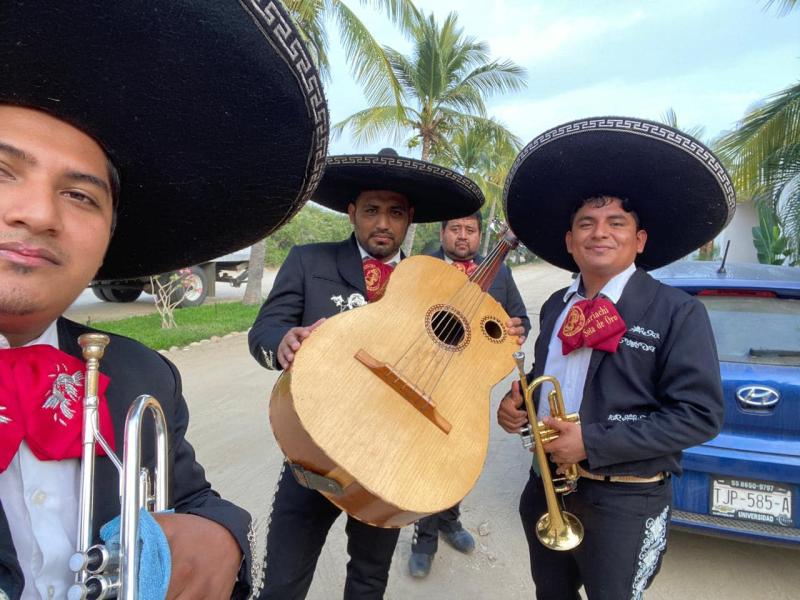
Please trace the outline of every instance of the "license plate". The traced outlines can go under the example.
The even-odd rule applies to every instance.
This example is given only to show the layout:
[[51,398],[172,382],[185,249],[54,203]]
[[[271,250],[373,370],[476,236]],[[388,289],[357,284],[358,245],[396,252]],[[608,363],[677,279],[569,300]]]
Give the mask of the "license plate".
[[715,477],[712,482],[711,495],[711,514],[713,515],[788,527],[793,527],[792,502],[792,490],[788,487],[768,482],[730,478]]

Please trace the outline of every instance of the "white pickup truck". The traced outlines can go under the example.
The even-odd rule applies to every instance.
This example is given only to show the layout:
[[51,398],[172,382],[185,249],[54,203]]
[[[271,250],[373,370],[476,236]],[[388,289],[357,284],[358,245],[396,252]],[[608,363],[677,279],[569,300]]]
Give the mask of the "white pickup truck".
[[[183,286],[178,293],[186,292],[178,307],[200,306],[208,296],[215,296],[215,282],[225,282],[237,287],[247,282],[247,271],[251,249],[247,248],[176,272],[182,277]],[[132,302],[139,298],[142,292],[153,294],[149,276],[131,279],[119,280],[99,280],[92,282],[91,287],[96,297],[107,302]],[[170,277],[173,273],[162,273],[155,277]]]

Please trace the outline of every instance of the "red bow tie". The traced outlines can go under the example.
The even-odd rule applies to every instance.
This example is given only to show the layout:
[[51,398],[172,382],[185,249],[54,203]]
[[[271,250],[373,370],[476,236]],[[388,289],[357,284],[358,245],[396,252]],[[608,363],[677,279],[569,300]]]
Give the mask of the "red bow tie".
[[[0,350],[0,472],[5,471],[24,439],[35,456],[41,460],[58,460],[81,457],[85,366],[82,361],[48,345],[36,345],[25,347]],[[101,373],[98,386],[100,431],[112,448],[115,448],[113,425],[104,394],[109,382],[108,378]],[[98,454],[104,454],[98,445]]]
[[585,345],[592,348],[612,353],[616,352],[619,342],[627,328],[612,302],[606,298],[598,297],[592,300],[583,300],[576,303],[571,307],[557,336],[562,340],[562,351],[564,356]]
[[373,258],[365,258],[362,262],[367,292],[369,302],[377,301],[383,296],[391,274],[394,268],[390,265]]
[[477,267],[477,263],[472,260],[460,261],[453,260],[452,263],[454,267],[463,272],[468,276],[471,276]]

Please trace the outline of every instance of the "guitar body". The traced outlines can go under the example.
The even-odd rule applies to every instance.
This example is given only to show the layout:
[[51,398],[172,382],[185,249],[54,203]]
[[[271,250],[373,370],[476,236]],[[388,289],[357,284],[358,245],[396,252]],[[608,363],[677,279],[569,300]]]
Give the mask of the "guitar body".
[[330,317],[304,341],[289,371],[283,373],[273,389],[270,405],[270,420],[276,439],[289,462],[299,467],[328,499],[347,513],[367,523],[383,527],[400,527],[456,505],[473,487],[481,471],[488,446],[491,388],[516,367],[512,355],[520,346],[506,332],[507,315],[499,303],[457,269],[434,257],[417,256],[401,261],[390,279],[382,300]]

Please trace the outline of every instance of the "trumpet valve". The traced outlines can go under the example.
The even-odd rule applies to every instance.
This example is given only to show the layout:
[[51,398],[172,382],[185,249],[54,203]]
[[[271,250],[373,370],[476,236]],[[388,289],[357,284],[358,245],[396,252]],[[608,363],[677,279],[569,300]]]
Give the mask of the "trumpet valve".
[[524,448],[529,450],[533,447],[535,443],[530,424],[527,424],[520,429],[519,433],[521,437],[522,444]]

